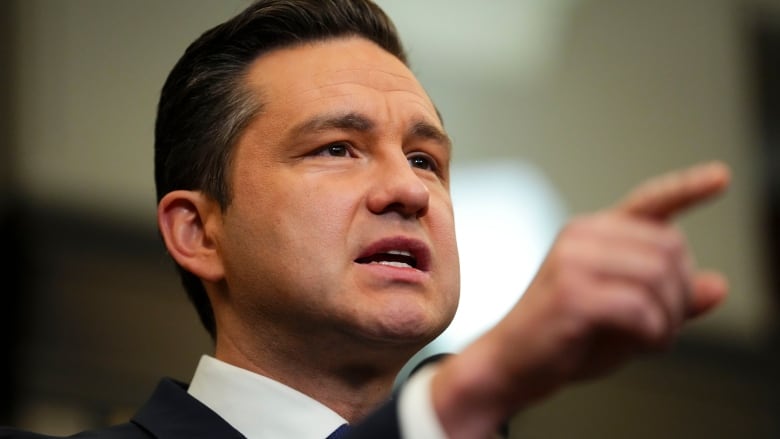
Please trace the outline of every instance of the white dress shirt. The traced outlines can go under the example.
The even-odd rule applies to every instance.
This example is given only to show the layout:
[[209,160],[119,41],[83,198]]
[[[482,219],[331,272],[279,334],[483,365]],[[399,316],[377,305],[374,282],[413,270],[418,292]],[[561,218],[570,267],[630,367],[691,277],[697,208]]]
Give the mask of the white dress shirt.
[[[337,428],[347,421],[325,405],[294,389],[266,377],[226,363],[204,354],[200,360],[187,392],[208,407],[249,439],[285,438],[296,439],[324,439]],[[429,388],[435,366],[427,366],[411,377],[401,390],[398,403],[400,429],[404,439],[446,439],[432,406]]]

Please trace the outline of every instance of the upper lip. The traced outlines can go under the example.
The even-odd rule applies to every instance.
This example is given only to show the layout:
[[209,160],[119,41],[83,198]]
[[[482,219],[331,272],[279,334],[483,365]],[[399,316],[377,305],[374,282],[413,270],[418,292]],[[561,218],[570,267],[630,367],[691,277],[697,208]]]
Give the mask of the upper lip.
[[365,248],[355,260],[355,262],[362,263],[369,262],[369,259],[375,259],[383,254],[398,257],[410,257],[413,261],[412,266],[418,270],[429,272],[431,259],[431,253],[429,247],[423,242],[417,239],[400,236],[381,239],[372,243]]

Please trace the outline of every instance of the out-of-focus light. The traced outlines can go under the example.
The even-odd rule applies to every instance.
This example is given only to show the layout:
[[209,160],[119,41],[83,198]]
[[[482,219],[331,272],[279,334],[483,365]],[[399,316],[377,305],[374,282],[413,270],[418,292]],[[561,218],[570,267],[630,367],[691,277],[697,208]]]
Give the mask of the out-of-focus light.
[[508,162],[474,165],[453,169],[452,194],[455,212],[457,237],[461,262],[461,300],[455,319],[437,342],[450,349],[458,349],[497,323],[521,296],[538,268],[566,216],[565,209],[559,195],[538,168],[525,163]]
[[462,81],[471,80],[514,83],[518,81],[530,83],[545,79],[551,66],[561,51],[565,35],[564,30],[576,7],[583,0],[493,0],[481,3],[470,1],[440,0],[379,0],[378,4],[389,14],[396,24],[406,44],[412,64],[419,75],[425,77],[427,72],[435,71],[438,78],[450,76],[446,72],[457,72],[457,78]]
[[456,352],[498,322],[520,298],[536,272],[567,215],[562,199],[541,171],[530,164],[509,161],[475,164],[453,168],[451,189],[454,207],[456,228],[461,265],[461,294],[459,307],[455,317],[448,329],[408,363],[411,367],[426,356],[441,352]]

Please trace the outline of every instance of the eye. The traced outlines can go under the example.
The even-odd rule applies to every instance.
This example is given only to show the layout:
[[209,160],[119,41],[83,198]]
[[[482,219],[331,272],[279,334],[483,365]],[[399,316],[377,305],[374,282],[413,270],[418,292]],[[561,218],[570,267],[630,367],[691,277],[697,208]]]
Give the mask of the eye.
[[317,150],[313,155],[318,156],[343,157],[350,157],[351,155],[350,145],[346,143],[342,142],[337,142],[325,146]]
[[419,154],[413,154],[408,157],[409,164],[414,168],[436,172],[438,171],[438,167],[434,159],[427,155],[418,153]]

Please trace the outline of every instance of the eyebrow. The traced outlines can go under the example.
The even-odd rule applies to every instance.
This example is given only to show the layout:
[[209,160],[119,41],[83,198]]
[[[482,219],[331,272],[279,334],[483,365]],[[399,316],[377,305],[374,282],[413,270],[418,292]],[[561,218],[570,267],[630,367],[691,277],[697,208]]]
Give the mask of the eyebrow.
[[[355,112],[350,112],[342,114],[325,114],[315,116],[293,127],[289,132],[294,136],[314,132],[326,131],[333,129],[349,130],[363,133],[372,131],[376,127],[376,123],[370,118]],[[442,130],[434,125],[422,119],[416,119],[404,137],[413,137],[431,140],[438,143],[451,150],[452,144],[450,137]]]
[[353,112],[335,115],[331,114],[317,115],[295,126],[290,130],[291,134],[296,135],[313,132],[326,131],[332,129],[353,130],[351,131],[366,132],[371,131],[375,126],[374,122],[368,118]]
[[408,134],[412,137],[416,137],[431,140],[444,146],[450,152],[452,147],[452,142],[449,136],[443,131],[437,127],[423,120],[417,120],[412,126]]

